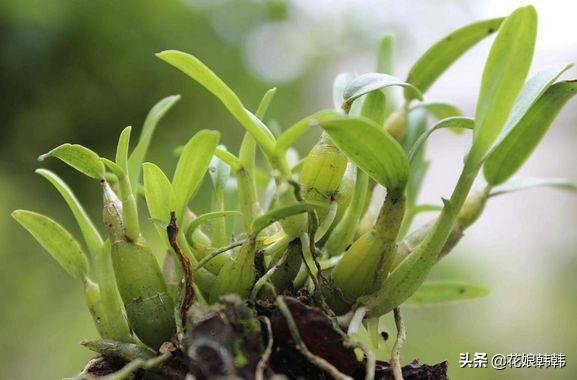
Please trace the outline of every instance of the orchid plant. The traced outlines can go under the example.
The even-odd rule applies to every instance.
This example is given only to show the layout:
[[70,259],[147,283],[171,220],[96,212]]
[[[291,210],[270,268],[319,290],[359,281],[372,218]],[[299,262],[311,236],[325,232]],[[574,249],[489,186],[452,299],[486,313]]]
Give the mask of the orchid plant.
[[[378,319],[392,312],[399,332],[389,361],[394,379],[402,379],[400,352],[406,332],[399,308],[407,304],[428,304],[484,296],[488,290],[472,284],[425,281],[435,264],[452,250],[493,197],[536,186],[549,186],[576,191],[577,186],[568,180],[513,177],[543,137],[564,104],[577,92],[577,81],[558,79],[572,65],[564,64],[546,68],[527,80],[535,45],[537,16],[533,6],[516,9],[509,17],[484,20],[460,28],[437,42],[419,58],[403,81],[393,75],[392,37],[386,36],[379,47],[376,72],[361,75],[341,74],[335,79],[333,91],[334,106],[305,117],[283,131],[265,123],[267,110],[277,89],[267,91],[254,114],[226,84],[200,60],[187,53],[170,50],[156,56],[181,71],[215,96],[246,131],[237,155],[219,143],[219,131],[202,129],[175,151],[179,158],[172,179],[145,157],[158,122],[180,99],[173,95],[158,102],[148,114],[136,145],[130,150],[131,126],[121,132],[114,160],[106,159],[83,145],[62,144],[39,158],[57,158],[100,183],[103,193],[103,235],[65,182],[48,169],[36,170],[58,190],[80,226],[83,243],[53,219],[31,211],[15,210],[12,215],[85,289],[86,302],[102,340],[84,344],[99,353],[116,355],[130,363],[108,378],[122,378],[139,369],[167,375],[166,362],[183,344],[193,311],[213,307],[233,292],[250,306],[267,301],[278,306],[290,327],[296,326],[285,300],[287,295],[298,296],[322,310],[338,330],[346,331],[344,342],[357,348],[359,359],[366,364],[365,378],[375,377],[375,353],[382,349]],[[454,104],[427,99],[427,89],[464,53],[492,33],[496,35],[484,69],[474,118],[465,116]],[[437,204],[423,204],[417,200],[429,165],[424,148],[436,131],[447,127],[471,143],[452,194]],[[145,199],[149,218],[162,240],[166,254],[161,267],[141,231],[142,211],[138,206],[138,197]],[[338,379],[351,376],[307,348],[297,330],[291,329],[294,342],[311,362]],[[205,176],[212,182],[211,212],[198,215],[189,207]],[[294,144],[311,129],[321,131],[314,147],[301,159]],[[438,214],[428,223],[413,229],[413,217],[424,212]],[[481,171],[487,184],[479,190],[471,190]],[[265,156],[264,165],[256,165],[257,149]],[[362,339],[358,333],[364,324],[370,339]],[[263,376],[263,366],[257,366],[255,377]]]

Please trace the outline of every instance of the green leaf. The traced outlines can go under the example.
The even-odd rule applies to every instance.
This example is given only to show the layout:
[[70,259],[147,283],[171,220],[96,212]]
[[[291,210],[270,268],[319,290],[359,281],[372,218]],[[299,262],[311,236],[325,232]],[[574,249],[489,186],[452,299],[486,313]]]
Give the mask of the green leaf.
[[325,129],[339,149],[352,161],[378,183],[392,190],[401,190],[406,186],[409,170],[409,165],[407,157],[401,146],[387,133],[371,120],[364,118],[346,118],[342,117],[321,121],[320,125]]
[[66,143],[55,148],[49,152],[38,157],[39,162],[48,157],[55,157],[84,174],[92,178],[101,179],[104,177],[105,169],[103,164],[100,160],[100,157],[93,151],[83,146],[75,144],[70,144]]
[[255,116],[249,111],[245,107],[238,97],[221,79],[197,58],[189,54],[173,50],[169,50],[155,54],[161,59],[177,68],[202,85],[220,100],[241,125],[249,131],[267,155],[271,155],[275,142],[274,137],[268,128]]
[[255,116],[260,119],[263,119],[276,93],[277,89],[276,87],[268,90],[264,95],[255,113]]
[[164,221],[167,225],[170,215],[170,201],[167,195],[172,193],[172,186],[169,180],[162,170],[157,166],[155,164],[147,162],[143,164],[143,177],[145,197],[149,212],[151,218]]
[[566,102],[577,93],[577,81],[563,81],[553,85],[532,105],[521,119],[508,131],[506,135],[489,154],[484,165],[484,175],[489,185],[497,185],[504,182],[514,174],[524,163],[535,149]]
[[64,181],[54,173],[45,169],[37,169],[35,172],[43,177],[53,185],[61,195],[72,212],[80,228],[89,251],[94,256],[100,254],[103,246],[103,241],[97,229],[72,191]]
[[[473,23],[463,27],[453,32],[439,41],[427,50],[417,61],[410,70],[407,81],[420,89],[424,94],[443,72],[449,68],[455,61],[474,45],[497,30],[503,21],[503,18],[496,18]],[[410,100],[414,98],[414,94],[409,91],[405,91],[406,100]]]
[[26,229],[30,232],[40,245],[74,278],[81,279],[85,277],[88,271],[88,262],[84,253],[80,245],[69,232],[56,222],[48,217],[34,212],[23,210],[17,210],[12,213],[12,217]]
[[115,163],[121,168],[124,173],[124,175],[128,175],[128,154],[130,139],[131,129],[130,125],[121,132],[118,143],[116,154]]
[[380,91],[375,91],[368,94],[365,99],[362,105],[361,111],[361,115],[373,121],[378,125],[382,127],[384,124],[386,118],[387,106],[387,99],[384,93]]
[[443,303],[483,297],[488,295],[490,292],[488,289],[474,285],[452,282],[426,282],[409,298],[405,302],[405,304],[421,306],[421,305],[425,305]]
[[564,72],[573,66],[573,64],[562,64],[541,71],[534,75],[523,87],[511,110],[509,117],[495,145],[516,125],[531,107],[556,80]]
[[[226,163],[218,158],[218,157],[214,155],[209,166],[209,172],[213,187],[211,203],[211,210],[216,211],[221,211],[225,210],[225,189],[230,176],[231,167]],[[211,236],[214,246],[220,246],[225,245],[228,241],[228,237],[226,225],[226,221],[222,219],[214,222],[211,226],[212,236]],[[245,134],[244,141],[249,138],[254,147],[254,140],[251,135]],[[254,164],[254,152],[252,152],[252,161]],[[223,145],[221,149],[226,149]]]
[[477,165],[500,133],[509,115],[512,106],[519,93],[531,65],[536,37],[537,17],[535,9],[530,5],[516,10],[504,21],[492,46],[483,74],[475,118],[476,123],[473,144],[468,160]]
[[161,221],[161,224],[155,223],[155,228],[167,248],[169,245],[165,228],[168,224],[171,209],[169,195],[172,191],[172,186],[169,180],[161,169],[153,163],[143,163],[143,172],[144,192],[147,205],[151,219]]
[[209,165],[221,135],[217,131],[202,130],[194,135],[185,146],[178,162],[173,179],[170,205],[172,210],[176,213],[177,220],[182,220],[186,206],[192,197],[196,194]]
[[393,70],[394,60],[394,50],[393,37],[390,35],[385,35],[381,40],[378,51],[377,60],[377,72],[382,73],[388,74],[392,74]]
[[466,117],[454,116],[456,117],[449,117],[445,119],[441,120],[428,130],[420,136],[411,149],[409,153],[409,161],[412,161],[415,156],[431,134],[437,130],[444,128],[461,129],[474,129],[475,123],[473,119]]
[[117,164],[113,161],[110,160],[106,158],[101,158],[101,162],[109,169],[116,178],[118,182],[119,181],[125,177],[125,173],[123,169]]
[[356,78],[348,84],[343,93],[344,101],[342,108],[345,110],[349,109],[354,100],[365,94],[392,86],[398,86],[403,87],[411,94],[412,98],[422,100],[422,95],[419,89],[413,85],[388,74],[378,73],[367,73]]
[[132,188],[135,188],[140,178],[141,167],[146,156],[152,137],[159,122],[172,107],[176,103],[181,99],[180,95],[176,95],[172,96],[169,96],[161,100],[152,107],[145,119],[138,143],[130,155],[128,161],[129,172]]
[[[214,193],[223,193],[230,175],[230,166],[225,162],[216,156],[211,159],[209,166],[209,173],[213,185],[213,189]],[[226,147],[222,145],[217,148],[222,150],[226,151]]]
[[330,109],[322,110],[306,117],[300,120],[287,129],[278,139],[274,150],[276,156],[281,156],[285,155],[287,151],[296,141],[299,138],[311,129],[311,127],[326,119],[332,118],[338,115],[337,111]]
[[354,78],[354,74],[343,72],[345,73],[339,73],[334,79],[332,92],[334,108],[335,110],[340,111],[344,98],[343,93],[344,95],[344,90],[347,86]]
[[462,112],[456,105],[449,103],[436,101],[438,102],[425,102],[419,103],[411,108],[409,111],[412,111],[418,109],[424,109],[430,114],[439,120],[445,119],[449,117],[458,116],[462,116]]
[[[429,162],[426,158],[425,149],[422,147],[410,162],[409,177],[409,181],[407,187],[407,202],[408,206],[414,205],[418,196],[422,182],[428,169]],[[409,113],[407,119],[407,131],[402,143],[403,148],[407,154],[422,134],[424,134],[427,130],[428,125],[427,114],[424,109],[416,109]]]
[[565,190],[573,192],[577,192],[577,182],[571,181],[567,179],[557,178],[542,178],[520,177],[514,178],[492,189],[489,196],[492,197],[538,187],[550,187],[562,190]]
[[297,203],[287,206],[277,208],[253,220],[251,227],[252,234],[256,235],[271,224],[283,219],[299,214],[307,212],[312,212],[319,209],[326,209],[328,206],[324,203],[308,201],[310,202],[303,202]]
[[229,165],[232,171],[236,172],[242,168],[243,164],[238,157],[233,154],[229,152],[223,147],[217,147],[214,153],[217,158],[228,165]]

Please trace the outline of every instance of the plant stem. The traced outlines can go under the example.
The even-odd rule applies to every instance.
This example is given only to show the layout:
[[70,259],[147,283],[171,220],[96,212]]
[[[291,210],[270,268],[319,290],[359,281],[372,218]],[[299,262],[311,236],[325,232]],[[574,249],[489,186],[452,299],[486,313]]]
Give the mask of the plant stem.
[[453,226],[472,186],[480,167],[476,165],[471,165],[467,160],[450,200],[443,200],[444,207],[433,229],[420,245],[394,269],[377,292],[361,298],[360,302],[368,307],[370,317],[382,315],[392,310],[413,294],[424,281],[434,264],[453,230]]

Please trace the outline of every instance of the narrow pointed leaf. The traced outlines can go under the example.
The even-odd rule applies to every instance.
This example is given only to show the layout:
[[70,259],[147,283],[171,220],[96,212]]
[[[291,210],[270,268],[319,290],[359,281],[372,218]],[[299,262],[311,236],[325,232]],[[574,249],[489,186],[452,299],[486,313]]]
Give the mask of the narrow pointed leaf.
[[336,111],[331,109],[325,109],[327,110],[322,110],[306,117],[300,120],[287,129],[277,140],[275,148],[275,155],[284,155],[287,151],[296,141],[299,138],[309,131],[314,125],[319,123],[323,120],[333,118],[339,114]]
[[277,89],[276,87],[268,90],[264,95],[260,102],[255,114],[256,117],[262,120],[264,117],[276,93]]
[[528,111],[531,107],[559,77],[563,73],[572,67],[574,64],[562,64],[541,71],[534,75],[523,87],[511,110],[509,117],[497,141],[494,145],[495,147],[521,119]]
[[489,155],[484,164],[484,174],[487,181],[490,185],[497,185],[504,182],[509,178],[524,164],[541,140],[557,115],[566,102],[577,93],[577,81],[564,81],[555,84],[547,89],[543,95],[532,105],[521,119],[510,129],[506,135]]
[[[209,172],[213,188],[211,204],[211,210],[222,212],[225,208],[225,193],[226,185],[230,176],[231,168],[230,166],[216,156],[214,156],[209,166]],[[226,225],[226,221],[222,218],[214,221],[211,225],[212,237],[213,245],[220,246],[227,244],[228,237]],[[249,134],[245,134],[243,142],[244,144],[247,139],[252,139],[251,143],[254,147],[254,139]],[[248,159],[253,165],[254,169],[254,152],[251,152],[252,156],[252,160]],[[226,148],[221,145],[222,150]]]
[[101,252],[103,245],[103,241],[97,229],[77,198],[69,187],[61,178],[51,171],[44,169],[37,169],[35,172],[43,177],[51,183],[61,195],[72,212],[79,226],[89,251],[93,256],[97,255]]
[[453,282],[425,282],[404,304],[414,305],[418,306],[451,302],[483,297],[488,295],[491,292],[487,289],[479,286]]
[[[429,162],[426,158],[426,149],[422,148],[417,153],[410,162],[409,175],[409,179],[407,187],[407,205],[410,207],[415,204],[420,191],[421,186],[429,166]],[[425,110],[421,109],[416,109],[408,114],[407,123],[408,123],[407,132],[403,141],[403,148],[405,152],[409,152],[421,135],[427,131],[427,114]]]
[[[230,166],[216,156],[211,159],[209,166],[209,174],[212,182],[214,193],[220,193],[224,192],[225,187],[228,180],[230,176]],[[222,145],[217,148],[221,149],[226,150],[226,148]]]
[[55,221],[43,215],[34,212],[23,210],[17,210],[12,213],[13,218],[32,234],[39,244],[74,278],[81,279],[86,276],[88,269],[88,263],[85,255],[80,245],[68,231]]
[[344,100],[343,109],[349,109],[353,101],[363,95],[392,86],[397,86],[404,87],[406,91],[410,93],[412,97],[417,99],[422,100],[422,95],[419,89],[411,84],[403,81],[395,77],[388,74],[378,73],[367,73],[356,78],[349,83],[345,89],[343,94]]
[[325,129],[339,149],[352,161],[378,183],[390,189],[401,190],[405,187],[408,178],[409,166],[407,157],[401,146],[387,133],[371,120],[364,118],[346,118],[342,117],[321,121],[320,125]]
[[[420,57],[410,70],[407,81],[420,89],[424,94],[443,72],[449,68],[456,60],[477,43],[497,30],[503,21],[503,18],[496,18],[473,23],[463,27],[446,36],[431,47]],[[410,92],[406,91],[405,96],[408,101],[414,98],[414,94]]]
[[109,169],[116,178],[118,180],[124,178],[125,174],[124,170],[117,164],[113,161],[106,158],[101,158],[101,162]]
[[121,168],[125,175],[128,175],[128,154],[130,139],[131,129],[130,125],[121,132],[119,139],[117,148],[116,155],[115,163]]
[[381,40],[378,51],[377,60],[377,72],[382,73],[389,74],[393,74],[394,56],[394,50],[393,37],[390,35],[385,35]]
[[215,151],[215,156],[223,162],[225,163],[235,172],[239,170],[244,166],[241,160],[233,154],[229,152],[223,147],[217,147]]
[[449,117],[445,119],[441,120],[428,130],[420,136],[411,149],[409,153],[409,159],[411,162],[416,155],[432,133],[440,129],[446,128],[459,129],[474,129],[475,123],[473,119],[466,117],[454,116],[456,117]]
[[474,163],[479,162],[500,133],[509,115],[512,106],[522,87],[531,64],[535,44],[537,24],[537,17],[535,9],[530,5],[516,10],[504,21],[492,46],[483,74],[475,116],[476,124],[473,145],[469,157]]
[[172,190],[172,186],[169,180],[161,169],[153,163],[143,163],[143,175],[144,191],[146,202],[150,216],[153,221],[158,220],[161,224],[155,223],[156,230],[166,247],[170,247],[167,237],[166,230],[169,220],[170,210],[170,201],[169,197]]
[[386,97],[384,93],[380,91],[375,91],[368,94],[365,99],[362,105],[361,111],[361,115],[370,119],[378,125],[382,127],[384,124],[387,114],[387,101]]
[[172,186],[169,180],[162,170],[159,167],[152,163],[143,163],[143,177],[145,197],[149,212],[151,218],[161,220],[166,224],[168,224],[170,212],[170,207],[169,194],[171,194]]
[[255,235],[273,223],[291,216],[307,212],[312,212],[319,209],[325,209],[329,206],[323,203],[313,202],[302,202],[283,207],[277,208],[253,220],[251,227],[251,232]]
[[84,174],[92,178],[99,179],[103,178],[105,172],[105,168],[98,155],[90,149],[80,145],[67,143],[59,146],[47,153],[38,157],[39,161],[43,161],[46,157],[55,157]]
[[574,192],[577,192],[577,182],[566,179],[558,178],[542,178],[520,177],[513,178],[502,184],[492,189],[489,196],[491,197],[538,187],[547,187]]
[[189,54],[173,50],[168,50],[157,54],[158,57],[177,68],[183,72],[203,86],[219,99],[242,126],[250,132],[266,154],[271,154],[275,141],[274,137],[268,128],[256,117],[249,111],[245,107],[238,97],[221,79],[197,58]]
[[136,185],[139,181],[141,168],[157,125],[164,116],[180,99],[180,95],[173,95],[165,98],[156,103],[150,110],[145,119],[138,143],[130,155],[128,160],[129,174],[132,187],[136,189]]
[[185,146],[178,162],[172,183],[171,202],[171,209],[176,212],[177,220],[182,220],[185,208],[192,197],[196,194],[209,165],[221,135],[217,131],[202,130],[193,136]]

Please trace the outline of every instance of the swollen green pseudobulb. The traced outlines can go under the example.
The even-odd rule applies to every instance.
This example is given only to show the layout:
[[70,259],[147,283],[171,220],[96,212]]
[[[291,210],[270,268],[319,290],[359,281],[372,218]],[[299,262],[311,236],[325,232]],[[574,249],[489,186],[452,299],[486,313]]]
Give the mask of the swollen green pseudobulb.
[[[334,144],[324,131],[319,141],[311,150],[304,161],[302,169],[299,177],[299,181],[302,187],[302,194],[305,199],[309,200],[322,202],[328,204],[336,199],[337,193],[347,166],[347,158]],[[319,211],[319,223],[323,221],[327,214],[328,209]]]
[[364,233],[351,245],[332,272],[333,285],[340,291],[345,302],[351,304],[355,302],[358,297],[375,291],[387,276],[395,256],[397,235],[405,212],[405,198],[402,192],[398,193],[392,191],[387,194],[376,222],[371,231]]
[[218,302],[221,296],[232,293],[235,293],[244,299],[249,297],[251,289],[254,284],[256,275],[255,262],[255,256],[256,250],[254,238],[249,238],[240,248],[234,260],[227,263],[221,270],[213,284],[210,294],[209,302],[214,303]]
[[384,129],[393,137],[399,142],[403,142],[402,141],[406,133],[408,122],[408,115],[406,107],[401,107],[396,110],[390,114],[386,120],[384,125]]
[[139,237],[137,241],[128,240],[125,234],[122,216],[122,205],[116,195],[107,183],[103,181],[104,205],[103,218],[112,245],[111,249],[112,261],[119,291],[125,307],[129,323],[132,329],[141,341],[152,348],[157,349],[166,341],[170,340],[176,329],[174,317],[174,304],[169,294],[158,264],[150,249],[145,245],[143,239]]

